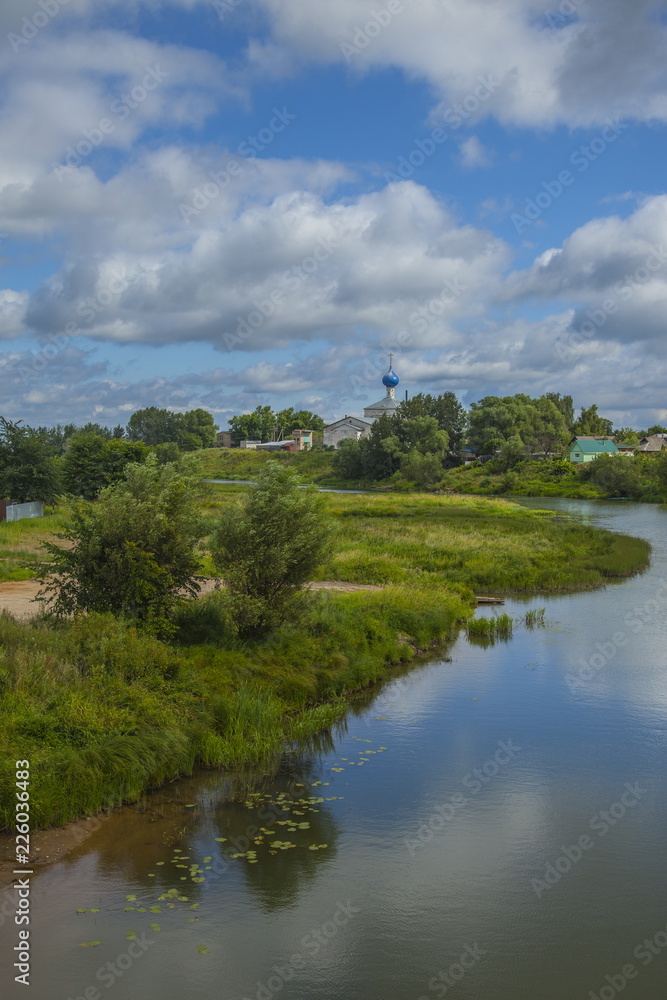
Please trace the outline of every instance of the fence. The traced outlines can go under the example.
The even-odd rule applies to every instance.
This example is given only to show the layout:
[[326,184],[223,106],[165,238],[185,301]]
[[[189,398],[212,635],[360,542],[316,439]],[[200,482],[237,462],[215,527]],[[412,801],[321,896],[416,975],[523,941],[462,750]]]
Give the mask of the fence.
[[6,521],[15,521],[28,518],[44,517],[44,506],[43,502],[29,502],[17,504],[6,504]]

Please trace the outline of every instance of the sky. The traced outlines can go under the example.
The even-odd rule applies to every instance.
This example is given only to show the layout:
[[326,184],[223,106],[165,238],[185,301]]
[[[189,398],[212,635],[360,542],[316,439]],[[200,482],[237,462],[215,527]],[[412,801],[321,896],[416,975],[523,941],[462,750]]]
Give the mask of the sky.
[[667,142],[667,3],[640,0],[3,0],[0,18],[0,414],[33,425],[79,423],[125,424],[134,410],[151,404],[180,411],[204,406],[224,430],[229,416],[261,406],[307,408],[332,421],[379,399],[389,351],[401,381],[396,394],[453,391],[466,406],[486,395],[570,393],[577,407],[594,403],[619,427],[667,423]]

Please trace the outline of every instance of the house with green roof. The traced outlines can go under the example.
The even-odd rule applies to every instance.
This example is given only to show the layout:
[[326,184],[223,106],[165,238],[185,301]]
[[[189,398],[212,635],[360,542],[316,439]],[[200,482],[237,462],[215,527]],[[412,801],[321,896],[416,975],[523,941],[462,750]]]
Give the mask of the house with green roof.
[[569,461],[575,463],[582,463],[591,462],[600,455],[605,454],[619,454],[619,450],[613,439],[606,437],[584,436],[579,436],[572,439],[569,446]]

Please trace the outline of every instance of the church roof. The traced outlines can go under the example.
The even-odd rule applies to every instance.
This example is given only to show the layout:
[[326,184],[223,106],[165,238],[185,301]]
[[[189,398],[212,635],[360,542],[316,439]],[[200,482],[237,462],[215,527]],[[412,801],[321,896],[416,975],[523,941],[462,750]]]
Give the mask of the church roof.
[[371,426],[369,422],[356,417],[346,415],[345,417],[333,422],[325,427],[323,431],[327,431],[345,424],[349,424],[357,429],[362,430]]
[[394,397],[386,396],[375,403],[365,407],[364,414],[367,415],[369,411],[376,410],[393,411],[397,409],[400,404]]

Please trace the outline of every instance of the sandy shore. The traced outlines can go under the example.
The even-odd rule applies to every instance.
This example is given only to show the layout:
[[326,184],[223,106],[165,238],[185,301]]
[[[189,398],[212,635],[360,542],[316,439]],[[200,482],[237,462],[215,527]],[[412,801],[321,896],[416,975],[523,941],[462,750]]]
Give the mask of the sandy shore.
[[[0,583],[0,610],[7,610],[17,616],[31,616],[37,613],[41,607],[40,602],[33,602],[40,588],[40,584],[33,580]],[[307,585],[312,589],[325,589],[348,593],[360,591],[376,591],[383,588],[376,585],[365,585],[336,581],[316,581]],[[215,589],[216,580],[210,579],[205,581],[200,592],[201,597]]]

